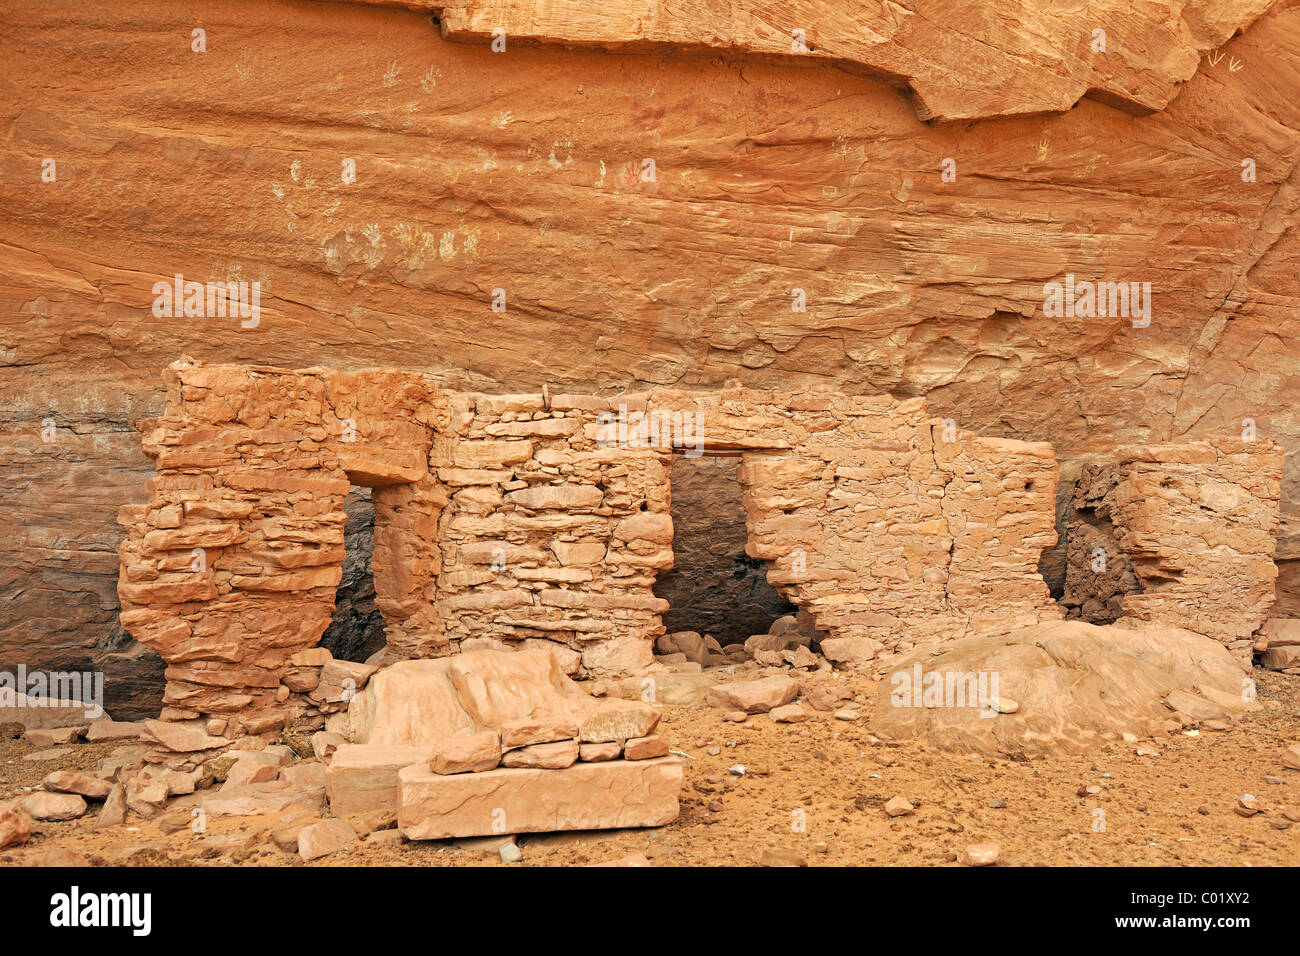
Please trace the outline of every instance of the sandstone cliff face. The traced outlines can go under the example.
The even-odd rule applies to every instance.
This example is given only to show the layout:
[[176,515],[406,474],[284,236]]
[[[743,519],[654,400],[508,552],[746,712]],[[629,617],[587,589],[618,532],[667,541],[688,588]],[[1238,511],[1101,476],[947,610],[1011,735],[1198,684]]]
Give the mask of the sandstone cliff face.
[[[780,5],[805,19],[809,54],[791,52],[786,14],[734,3],[727,18],[690,21],[695,41],[681,51],[681,23],[630,19],[616,2],[602,21],[523,20],[507,7],[507,49],[491,50],[492,4],[439,8],[226,0],[175,7],[130,0],[105,8],[53,2],[0,4],[0,410],[6,467],[0,475],[0,513],[11,532],[0,546],[0,668],[106,666],[112,706],[157,710],[160,668],[117,625],[117,506],[140,502],[151,471],[133,424],[164,409],[159,372],[184,352],[206,361],[424,370],[444,387],[491,392],[538,390],[608,393],[645,386],[802,388],[926,398],[929,411],[979,435],[1051,442],[1061,465],[1060,502],[1069,501],[1081,460],[1124,444],[1241,436],[1244,420],[1284,447],[1278,615],[1298,608],[1296,354],[1300,11],[1288,4],[1087,5],[1055,3],[1015,19],[990,2],[936,13],[931,4]],[[1044,315],[1045,282],[1079,280],[1151,283],[1151,324],[1135,329],[1130,316]],[[156,281],[258,281],[259,319],[154,314]],[[1044,568],[1055,585],[1063,573],[1064,537]],[[1092,15],[1110,52],[1091,52]],[[866,23],[880,39],[849,34],[848,23]]]

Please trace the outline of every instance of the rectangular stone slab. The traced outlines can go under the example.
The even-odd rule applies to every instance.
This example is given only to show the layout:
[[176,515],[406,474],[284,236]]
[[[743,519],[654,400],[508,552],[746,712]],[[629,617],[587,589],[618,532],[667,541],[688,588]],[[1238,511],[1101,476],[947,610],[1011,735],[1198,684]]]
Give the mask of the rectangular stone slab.
[[517,833],[660,826],[677,818],[683,773],[680,759],[672,756],[643,761],[616,760],[598,763],[578,763],[561,770],[506,768],[475,774],[437,775],[422,766],[408,766],[398,772],[400,796],[399,827],[408,840],[426,840]]
[[416,763],[427,772],[433,748],[425,746],[342,745],[336,750],[325,775],[331,810],[337,817],[379,810],[396,811],[398,804],[398,770]]

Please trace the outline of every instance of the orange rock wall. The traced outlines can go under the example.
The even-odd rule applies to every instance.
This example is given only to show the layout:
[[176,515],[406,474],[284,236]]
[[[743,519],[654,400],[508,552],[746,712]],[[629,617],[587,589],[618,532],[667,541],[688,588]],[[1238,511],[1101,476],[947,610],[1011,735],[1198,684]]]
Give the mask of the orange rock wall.
[[[489,3],[371,5],[280,0],[123,0],[110,6],[50,0],[0,4],[0,514],[0,668],[103,669],[112,713],[156,713],[160,663],[119,627],[117,508],[143,502],[151,468],[134,423],[165,412],[157,371],[184,353],[214,363],[403,368],[456,391],[614,394],[662,386],[711,391],[736,378],[753,388],[924,397],[931,412],[979,435],[1051,443],[1060,462],[1062,515],[1082,463],[1132,442],[1169,443],[1237,435],[1246,417],[1286,449],[1278,550],[1280,614],[1300,609],[1300,416],[1296,412],[1300,253],[1300,9],[1291,3],[937,4],[706,4],[690,50],[619,2],[546,4],[537,22],[510,22],[505,52],[492,51]],[[191,279],[260,281],[261,322],[153,314],[154,284],[180,273]],[[1066,276],[1152,283],[1153,320],[1044,315],[1044,284]],[[555,25],[567,10],[610,27],[585,38]],[[1063,579],[1064,530],[1042,566],[1054,588]],[[790,50],[793,29],[804,28],[809,53]],[[1093,26],[1107,30],[1106,53],[1092,50]],[[496,288],[506,291],[506,312],[490,309]]]

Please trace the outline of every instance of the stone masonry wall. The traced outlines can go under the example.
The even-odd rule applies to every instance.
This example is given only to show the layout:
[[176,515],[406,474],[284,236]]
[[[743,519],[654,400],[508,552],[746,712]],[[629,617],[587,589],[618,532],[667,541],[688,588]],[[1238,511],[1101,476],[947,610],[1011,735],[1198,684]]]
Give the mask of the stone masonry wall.
[[169,368],[167,415],[144,423],[144,449],[157,463],[147,505],[121,510],[128,537],[121,550],[123,626],[167,660],[164,719],[195,724],[193,746],[211,750],[240,735],[276,732],[292,719],[338,709],[334,685],[349,667],[316,646],[330,619],[344,554],[344,500],[352,485],[371,487],[375,513],[373,567],[376,601],[386,620],[385,662],[485,647],[551,646],[572,674],[624,675],[649,665],[667,603],[652,592],[657,573],[672,566],[670,463],[672,454],[739,454],[751,556],[769,562],[768,580],[830,636],[892,651],[1061,616],[1036,568],[1041,551],[1052,545],[1056,466],[1047,445],[978,437],[927,415],[923,401],[819,392],[780,393],[733,387],[709,393],[667,389],[609,399],[555,394],[491,395],[441,392],[414,374],[206,366],[183,360]]
[[394,372],[364,373],[198,365],[182,359],[168,369],[167,415],[143,422],[145,452],[156,461],[157,475],[148,481],[148,504],[122,508],[119,519],[129,532],[120,549],[122,624],[137,640],[158,651],[167,663],[163,718],[178,721],[208,718],[201,730],[219,740],[280,729],[291,711],[307,706],[293,689],[311,690],[316,684],[296,674],[302,651],[315,647],[330,620],[344,554],[344,500],[352,483],[373,486],[376,505],[376,600],[391,623],[390,642],[402,646],[402,617],[418,614],[424,565],[423,514],[410,514],[413,497],[428,510],[439,500],[425,492],[429,435],[446,421],[445,400],[417,376]]
[[[1261,628],[1274,601],[1277,570],[1274,559],[1280,515],[1282,448],[1276,442],[1215,439],[1181,444],[1135,446],[1118,450],[1112,461],[1085,468],[1075,493],[1064,604],[1099,612],[1098,593],[1108,594],[1106,615],[1114,613],[1114,595],[1118,595],[1124,621],[1186,628],[1220,640],[1248,667],[1256,633]],[[1100,587],[1087,579],[1097,546],[1118,560],[1099,571],[1107,580]],[[1074,530],[1086,524],[1093,533]]]
[[659,617],[668,603],[652,594],[656,572],[672,565],[668,450],[602,444],[598,416],[611,412],[608,400],[539,393],[522,395],[457,395],[450,432],[435,441],[431,461],[449,496],[437,533],[444,557],[435,608],[454,650],[546,640],[566,646],[569,671],[625,674],[652,663],[652,640],[664,630]]
[[858,652],[905,651],[918,645],[1058,618],[1060,614],[1036,568],[1042,551],[1056,543],[1052,512],[1058,472],[1049,445],[977,437],[926,415],[924,401],[836,397],[826,401],[818,429],[796,445],[792,456],[747,454],[742,474],[750,520],[750,553],[770,562],[769,580],[793,601],[811,610],[818,629],[866,643]]

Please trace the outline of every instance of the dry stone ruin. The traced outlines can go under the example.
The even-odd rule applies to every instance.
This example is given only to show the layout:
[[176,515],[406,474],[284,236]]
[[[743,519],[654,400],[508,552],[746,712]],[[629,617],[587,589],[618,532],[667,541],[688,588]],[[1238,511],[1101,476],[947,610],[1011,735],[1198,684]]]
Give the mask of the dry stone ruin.
[[672,565],[669,460],[686,442],[708,453],[741,455],[750,554],[768,562],[770,582],[810,614],[828,640],[852,645],[861,658],[1062,615],[1036,568],[1042,551],[1054,544],[1055,463],[1048,444],[980,438],[926,414],[923,401],[817,393],[658,391],[612,399],[552,394],[494,396],[443,391],[408,373],[205,366],[182,359],[168,370],[168,414],[143,424],[145,449],[157,464],[146,505],[121,509],[128,536],[121,549],[123,625],[167,661],[164,720],[204,722],[204,731],[222,739],[280,731],[293,717],[321,717],[345,680],[362,678],[368,666],[332,661],[316,645],[329,620],[343,559],[343,502],[352,484],[372,487],[376,516],[373,567],[377,602],[389,626],[382,662],[445,655],[478,648],[553,647],[572,675],[624,676],[650,665],[666,604],[651,591],[657,572]]
[[[166,369],[167,414],[141,424],[145,451],[157,464],[146,505],[123,507],[120,588],[123,626],[167,661],[164,709],[144,730],[150,761],[193,771],[228,749],[293,731],[338,733],[328,779],[335,810],[399,812],[405,834],[434,838],[489,832],[489,809],[507,798],[523,830],[648,825],[674,817],[680,772],[653,731],[658,712],[647,703],[588,697],[570,678],[619,678],[645,673],[660,652],[691,651],[686,635],[666,636],[655,576],[673,565],[670,465],[675,454],[739,456],[749,555],[766,562],[768,581],[802,611],[829,659],[863,665],[1076,616],[1103,624],[1183,628],[1216,639],[1246,667],[1273,598],[1281,452],[1274,442],[1217,441],[1126,449],[1085,469],[1067,518],[1068,564],[1064,601],[1054,602],[1038,569],[1042,554],[1056,543],[1057,466],[1050,445],[978,436],[926,413],[924,400],[816,392],[658,390],[612,397],[550,393],[494,395],[443,390],[416,373],[207,365],[184,358]],[[332,613],[344,558],[344,500],[354,486],[370,488],[375,508],[373,584],[386,625],[386,646],[365,663],[336,660],[319,642]],[[588,718],[638,723],[613,735],[588,730]],[[562,793],[587,794],[554,817],[546,808]],[[599,800],[626,789],[655,795],[643,803]],[[777,682],[774,701],[788,701],[798,688]]]

